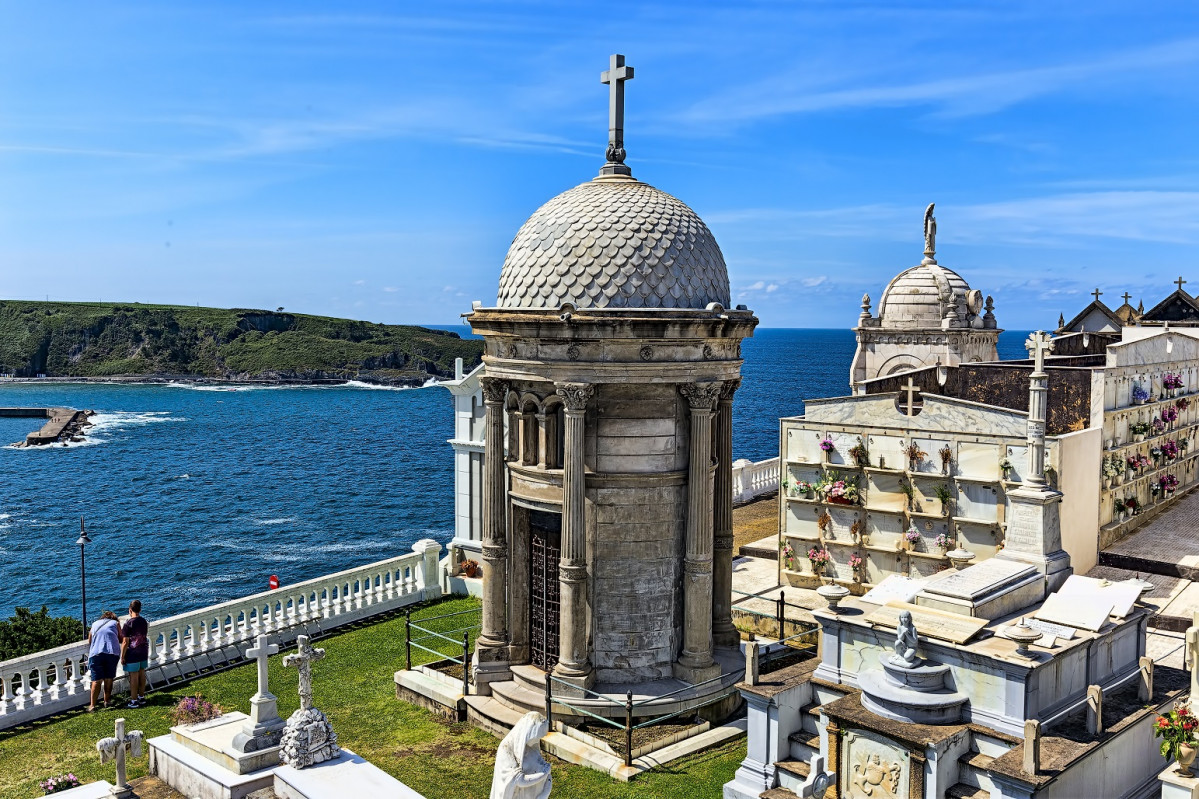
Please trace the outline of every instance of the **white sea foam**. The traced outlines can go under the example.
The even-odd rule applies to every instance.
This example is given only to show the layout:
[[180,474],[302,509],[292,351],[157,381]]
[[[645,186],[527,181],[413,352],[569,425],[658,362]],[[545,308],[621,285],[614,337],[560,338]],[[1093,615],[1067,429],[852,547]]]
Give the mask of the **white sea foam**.
[[254,520],[255,524],[266,526],[271,526],[297,522],[297,517],[280,517],[278,518],[258,519]]
[[206,392],[243,392],[269,390],[324,389],[348,389],[398,391],[434,387],[441,383],[435,378],[429,378],[421,386],[395,386],[375,384],[357,380],[349,380],[343,383],[315,384],[219,384],[171,382],[164,385],[171,387]]

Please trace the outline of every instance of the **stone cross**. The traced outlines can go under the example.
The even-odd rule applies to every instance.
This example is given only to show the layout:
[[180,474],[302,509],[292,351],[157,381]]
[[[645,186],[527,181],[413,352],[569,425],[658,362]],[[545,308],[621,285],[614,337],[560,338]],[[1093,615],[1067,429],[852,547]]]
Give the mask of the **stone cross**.
[[922,390],[920,387],[915,385],[912,377],[909,375],[906,386],[901,389],[907,396],[906,415],[910,417],[914,416],[915,404],[914,395]]
[[257,696],[263,696],[269,694],[268,681],[268,659],[270,655],[277,654],[279,650],[278,646],[269,643],[269,636],[261,633],[257,638],[256,647],[246,650],[245,654],[246,658],[255,658],[257,662],[257,671],[258,681]]
[[1177,286],[1179,291],[1181,291],[1184,284],[1188,282],[1184,280],[1180,275],[1179,278],[1174,282]]
[[[601,83],[609,85],[609,140],[606,157],[609,164],[623,164],[626,154],[623,143],[624,101],[624,82],[634,78],[634,68],[625,64],[625,55],[613,54],[610,58],[610,68],[601,73]],[[611,174],[630,174],[630,172],[613,170]]]
[[326,654],[324,648],[314,648],[309,645],[309,636],[300,634],[297,638],[297,652],[284,657],[283,662],[284,667],[296,666],[299,673],[299,694],[301,701],[301,710],[309,710],[313,708],[312,693],[311,664],[324,658]]
[[278,646],[270,643],[267,635],[261,634],[257,636],[256,646],[245,651],[245,657],[257,659],[258,688],[256,693],[250,699],[251,708],[249,716],[243,726],[241,732],[234,737],[232,747],[235,751],[245,753],[263,750],[277,745],[284,726],[283,720],[279,717],[277,709],[277,697],[268,690],[268,657],[279,652]]
[[1092,295],[1097,303],[1102,293],[1097,287],[1092,294]]
[[132,799],[135,795],[127,782],[126,759],[126,749],[132,746],[134,757],[141,754],[142,731],[131,731],[127,734],[125,728],[126,720],[118,717],[115,721],[115,736],[103,739],[97,743],[97,749],[101,752],[102,763],[107,763],[110,759],[115,760],[116,782],[108,795],[120,799]]
[[1125,292],[1122,296],[1123,301],[1124,299],[1124,304],[1128,304],[1128,302],[1131,297],[1131,295],[1127,292]]
[[1053,351],[1054,345],[1052,338],[1049,334],[1043,331],[1035,331],[1027,340],[1025,346],[1028,351],[1034,360],[1034,373],[1040,374],[1044,372],[1044,356]]

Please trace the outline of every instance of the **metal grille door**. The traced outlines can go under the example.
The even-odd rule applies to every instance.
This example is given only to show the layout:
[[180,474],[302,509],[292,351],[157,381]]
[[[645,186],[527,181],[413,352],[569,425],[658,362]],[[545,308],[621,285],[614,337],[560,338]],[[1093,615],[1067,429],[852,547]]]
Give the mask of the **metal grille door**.
[[549,517],[548,519],[530,518],[530,525],[530,634],[531,664],[548,672],[558,662],[560,606],[558,569],[560,556],[560,518],[549,514],[533,512],[530,517]]

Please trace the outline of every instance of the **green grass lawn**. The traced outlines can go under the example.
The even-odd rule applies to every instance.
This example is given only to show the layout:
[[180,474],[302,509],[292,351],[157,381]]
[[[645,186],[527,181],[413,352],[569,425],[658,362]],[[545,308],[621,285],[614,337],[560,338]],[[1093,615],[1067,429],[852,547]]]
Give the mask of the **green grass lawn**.
[[[497,738],[470,725],[454,723],[396,699],[393,673],[405,664],[404,618],[395,619],[347,631],[319,641],[329,655],[313,667],[315,704],[330,716],[341,743],[431,799],[485,799],[489,794]],[[143,730],[148,738],[169,733],[169,710],[181,697],[198,692],[229,710],[249,711],[249,699],[256,688],[256,670],[251,663],[165,691],[151,694],[148,708],[69,714],[15,730],[0,732],[0,799],[25,799],[41,794],[36,783],[49,776],[72,771],[84,782],[115,778],[112,765],[101,767],[94,742],[112,733],[113,720],[120,715],[128,720],[128,728]],[[746,753],[743,739],[670,764],[628,783],[619,783],[597,772],[553,759],[553,796],[598,799],[625,797],[717,797]],[[282,653],[270,659],[270,690],[279,697],[279,712],[285,718],[298,707],[296,672],[281,665]],[[434,616],[479,606],[474,599],[452,599],[419,608],[413,618]],[[130,777],[146,774],[147,757],[130,761]],[[414,661],[426,662],[430,657],[414,650]]]

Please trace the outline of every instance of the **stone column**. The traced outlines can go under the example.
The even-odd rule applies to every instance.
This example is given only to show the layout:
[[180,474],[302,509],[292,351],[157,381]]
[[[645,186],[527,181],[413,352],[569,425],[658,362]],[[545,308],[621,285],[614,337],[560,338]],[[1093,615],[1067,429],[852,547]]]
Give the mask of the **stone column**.
[[732,418],[733,396],[741,381],[728,381],[722,386],[715,419],[716,433],[716,468],[713,499],[714,506],[713,607],[713,638],[716,646],[730,647],[739,645],[740,635],[732,623],[731,610],[733,544],[732,509]]
[[687,493],[688,500],[683,582],[683,650],[674,666],[675,678],[697,683],[719,676],[720,668],[712,658],[713,578],[713,537],[711,463],[711,442],[713,407],[722,387],[720,382],[682,384],[678,389],[690,405],[689,458]]
[[[476,685],[485,686],[488,681],[506,678],[508,657],[507,592],[508,545],[505,527],[506,518],[504,436],[504,406],[509,383],[493,378],[483,378],[481,382],[486,408],[485,450],[484,463],[482,551],[483,608],[481,631],[475,647],[475,663]],[[485,688],[481,693],[490,693]]]
[[[559,566],[560,598],[559,655],[553,675],[580,688],[590,688],[594,683],[594,673],[588,651],[588,629],[585,497],[585,416],[588,403],[596,391],[592,385],[580,383],[557,384],[557,394],[563,398],[565,422],[564,437],[563,494],[561,537],[561,557]],[[557,693],[562,686],[554,686]]]

